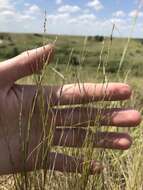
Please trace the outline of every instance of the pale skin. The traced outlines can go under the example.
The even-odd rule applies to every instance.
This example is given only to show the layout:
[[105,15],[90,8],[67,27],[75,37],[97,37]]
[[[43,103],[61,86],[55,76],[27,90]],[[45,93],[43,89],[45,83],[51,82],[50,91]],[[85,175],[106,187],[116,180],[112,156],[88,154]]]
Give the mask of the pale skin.
[[[27,130],[29,114],[31,110],[34,98],[37,91],[37,87],[33,85],[18,85],[14,83],[21,78],[41,71],[43,67],[43,60],[47,60],[49,62],[53,54],[53,45],[45,45],[47,46],[25,52],[16,57],[0,63],[0,153],[0,175],[21,172],[23,171],[22,156],[20,149],[19,136],[19,118],[21,112],[21,124],[23,133]],[[111,83],[107,85],[88,83],[82,84],[71,84],[62,86],[44,86],[43,88],[45,109],[46,114],[48,111],[47,127],[53,127],[57,126],[63,128],[55,128],[52,144],[54,146],[82,147],[85,139],[87,126],[93,126],[95,121],[96,116],[99,112],[95,107],[90,109],[86,107],[69,108],[67,107],[63,109],[56,108],[52,108],[52,106],[63,105],[79,105],[102,100],[111,101],[117,101],[130,99],[131,93],[131,89],[127,84],[117,83]],[[141,119],[140,113],[132,109],[105,109],[99,111],[102,117],[98,121],[100,126],[131,127],[135,127],[140,123]],[[132,141],[128,133],[99,132],[93,136],[93,146],[96,147],[124,150],[130,148]],[[48,154],[48,160],[45,165],[46,168],[64,172],[76,172],[74,171],[82,172],[84,160],[79,158],[76,158],[65,155],[52,152]],[[28,153],[31,155],[27,161],[24,169],[27,171],[31,171],[35,169],[35,152],[31,154],[32,151],[38,146],[42,131],[42,123],[39,108],[38,101],[36,98],[36,102],[33,115],[32,114],[29,147]],[[90,170],[91,174],[101,171],[102,167],[97,161],[91,161],[91,165]],[[38,165],[36,169],[41,169]],[[47,108],[50,104],[50,110]],[[22,138],[25,138],[23,134]]]

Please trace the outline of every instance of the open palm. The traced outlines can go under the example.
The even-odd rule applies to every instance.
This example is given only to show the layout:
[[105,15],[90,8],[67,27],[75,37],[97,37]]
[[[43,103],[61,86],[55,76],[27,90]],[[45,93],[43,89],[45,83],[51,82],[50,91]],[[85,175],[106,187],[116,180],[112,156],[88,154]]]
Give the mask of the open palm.
[[[53,48],[50,44],[43,47],[25,52],[18,56],[0,63],[0,150],[1,154],[0,159],[0,174],[7,174],[19,172],[24,170],[29,171],[35,170],[36,155],[41,138],[43,136],[48,139],[48,135],[52,128],[53,136],[51,142],[53,146],[82,147],[87,135],[87,127],[96,125],[101,126],[134,127],[140,123],[140,115],[137,111],[129,109],[98,109],[94,107],[84,106],[82,105],[84,104],[97,101],[112,101],[125,100],[130,98],[131,90],[128,85],[119,83],[104,84],[83,83],[85,84],[72,84],[61,86],[49,86],[39,87],[32,85],[18,85],[14,83],[21,78],[38,72],[43,68],[43,64],[46,60],[48,63],[53,53]],[[82,170],[84,159],[76,158],[65,155],[52,152],[48,152],[46,161],[43,166],[37,164],[36,169],[41,169],[41,167],[57,170],[63,172],[76,172],[74,171],[82,172]],[[128,134],[122,133],[104,132],[97,132],[96,134],[92,134],[93,138],[93,147],[99,147],[117,149],[126,149],[130,147],[131,143],[131,138]],[[23,167],[23,155],[20,150],[21,146],[20,139],[26,143],[27,134],[29,135],[29,139],[27,152],[27,156],[31,154]],[[91,173],[101,170],[100,165],[95,161],[91,161]],[[41,98],[40,99],[42,93],[43,101],[43,107],[40,106]],[[43,159],[42,154],[38,156],[39,162]],[[47,131],[48,132],[43,132],[43,125]],[[43,120],[43,115],[45,116]]]

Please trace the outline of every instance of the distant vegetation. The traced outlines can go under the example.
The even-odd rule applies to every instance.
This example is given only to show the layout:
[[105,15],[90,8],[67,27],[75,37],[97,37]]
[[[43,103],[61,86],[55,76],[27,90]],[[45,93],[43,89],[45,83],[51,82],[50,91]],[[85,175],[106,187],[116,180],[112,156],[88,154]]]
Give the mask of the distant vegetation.
[[[126,43],[127,39],[113,38],[113,41],[111,42],[110,38],[105,38],[102,36],[88,36],[87,39],[84,55],[85,57],[84,62],[81,66],[93,68],[97,68],[101,60],[100,64],[104,64],[108,56],[108,63],[106,67],[107,71],[111,73],[116,73],[122,54],[124,47]],[[16,34],[0,33],[0,60],[4,60],[13,57],[26,50],[37,47],[43,45],[43,35],[35,33],[36,34]],[[70,64],[74,66],[79,65],[81,61],[80,59],[82,52],[84,44],[84,37],[66,36],[58,36],[57,44],[56,49],[56,58],[58,58],[58,64],[62,65],[67,64],[70,53],[71,55]],[[127,69],[133,70],[133,75],[138,76],[142,75],[143,66],[142,62],[143,62],[143,39],[132,39],[129,46],[128,51],[123,64],[122,71],[129,70]],[[54,35],[48,35],[44,37],[46,42],[52,42],[57,37]],[[100,55],[103,58],[100,60]],[[72,55],[71,53],[72,50]]]

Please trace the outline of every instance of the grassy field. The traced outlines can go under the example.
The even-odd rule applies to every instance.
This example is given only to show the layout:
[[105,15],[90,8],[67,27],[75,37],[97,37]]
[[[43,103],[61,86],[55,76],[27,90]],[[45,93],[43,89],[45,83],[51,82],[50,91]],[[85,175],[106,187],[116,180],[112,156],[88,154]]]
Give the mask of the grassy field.
[[[142,93],[143,88],[142,85],[143,79],[142,75],[143,65],[143,39],[131,39],[127,49],[121,69],[120,76],[117,77],[117,73],[122,57],[124,53],[124,49],[126,48],[128,39],[113,38],[111,42],[111,38],[100,39],[98,36],[93,37],[89,37],[61,36],[49,35],[45,36],[38,34],[16,34],[0,33],[0,59],[1,61],[15,56],[22,52],[26,50],[35,48],[40,46],[44,43],[50,43],[56,40],[56,47],[55,56],[53,61],[51,65],[47,69],[47,74],[44,83],[52,84],[58,81],[60,82],[59,75],[53,75],[53,72],[51,72],[51,67],[53,67],[62,74],[65,78],[67,82],[75,79],[76,72],[80,75],[80,81],[95,82],[103,80],[105,74],[102,67],[106,67],[106,77],[110,81],[123,81],[126,79],[129,84],[136,87],[135,90],[138,91],[136,95]],[[98,69],[99,65],[100,65],[99,71]],[[97,69],[99,72],[97,73]]]
[[[124,81],[132,86],[134,92],[130,101],[128,101],[121,105],[132,107],[138,109],[142,114],[143,102],[143,39],[131,39],[128,45],[128,39],[112,38],[103,38],[98,36],[92,37],[59,36],[51,35],[29,34],[16,34],[0,33],[0,61],[13,57],[26,50],[38,47],[46,43],[52,42],[56,40],[56,46],[55,57],[52,63],[46,69],[46,73],[42,84],[60,84],[64,83],[81,82],[124,82]],[[92,150],[93,155],[104,163],[106,167],[102,174],[93,176],[80,175],[76,174],[63,174],[56,172],[51,176],[51,173],[47,174],[47,183],[44,189],[53,190],[59,189],[80,190],[143,190],[143,127],[142,124],[139,128],[133,129],[121,129],[121,131],[129,131],[134,139],[133,147],[125,152],[120,151],[104,150],[100,149]],[[15,176],[1,177],[0,189],[18,189],[15,181],[19,182],[21,179],[21,175]],[[61,149],[54,147],[54,150],[58,150],[60,152],[65,152],[71,155],[79,155],[88,154],[91,150],[86,150],[82,148],[81,150],[71,149],[65,148]],[[34,180],[42,179],[42,173],[39,172],[34,179],[33,174],[28,174],[30,183]],[[33,77],[28,77],[17,82],[21,83],[35,83]],[[37,185],[37,190],[43,188]],[[33,188],[29,186],[27,190]],[[110,129],[114,131],[117,129]]]

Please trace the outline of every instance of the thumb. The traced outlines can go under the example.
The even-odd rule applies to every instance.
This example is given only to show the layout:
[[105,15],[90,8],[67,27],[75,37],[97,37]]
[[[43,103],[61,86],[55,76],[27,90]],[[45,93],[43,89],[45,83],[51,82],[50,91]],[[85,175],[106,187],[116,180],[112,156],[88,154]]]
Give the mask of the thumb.
[[54,51],[54,46],[50,44],[39,48],[23,52],[23,53],[13,58],[8,60],[1,63],[0,64],[0,86],[10,84],[23,77],[30,75],[34,73],[38,73],[43,67],[45,63],[45,61],[47,65],[51,59],[52,56]]

